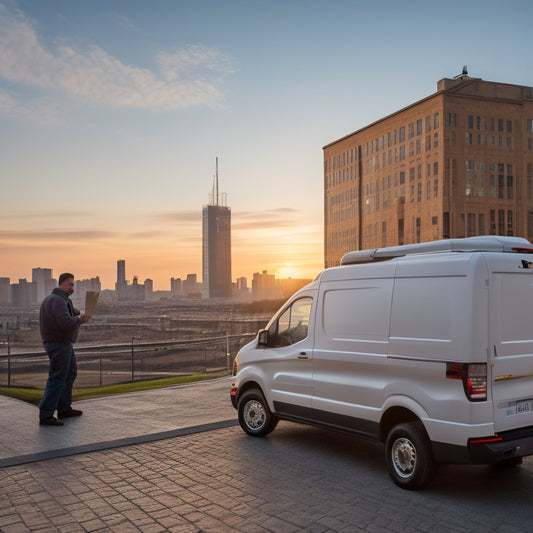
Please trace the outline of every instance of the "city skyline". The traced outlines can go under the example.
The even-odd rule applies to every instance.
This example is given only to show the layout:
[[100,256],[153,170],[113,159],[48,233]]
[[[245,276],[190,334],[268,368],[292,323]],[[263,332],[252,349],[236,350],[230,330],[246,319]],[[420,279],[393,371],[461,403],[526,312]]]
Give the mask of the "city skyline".
[[472,76],[532,86],[533,59],[529,53],[528,24],[533,7],[514,0],[502,5],[494,1],[431,3],[386,1],[378,5],[346,0],[253,3],[237,0],[227,2],[162,0],[156,5],[142,1],[92,2],[0,0],[0,157],[2,161],[0,205],[0,273],[13,280],[28,278],[34,266],[72,272],[81,280],[99,275],[103,287],[114,287],[116,259],[125,257],[132,275],[154,279],[154,290],[168,288],[169,278],[202,271],[202,209],[211,182],[215,155],[220,157],[220,172],[232,211],[232,280],[266,269],[282,278],[314,278],[323,267],[323,146],[433,92],[435,79],[453,76],[467,63]]

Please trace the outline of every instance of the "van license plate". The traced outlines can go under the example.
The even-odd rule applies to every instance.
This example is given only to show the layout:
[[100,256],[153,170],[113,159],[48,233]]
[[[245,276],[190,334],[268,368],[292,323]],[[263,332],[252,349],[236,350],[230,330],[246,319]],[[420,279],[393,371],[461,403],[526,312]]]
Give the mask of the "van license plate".
[[531,401],[530,400],[527,400],[523,401],[517,401],[516,404],[516,414],[528,413],[532,411]]

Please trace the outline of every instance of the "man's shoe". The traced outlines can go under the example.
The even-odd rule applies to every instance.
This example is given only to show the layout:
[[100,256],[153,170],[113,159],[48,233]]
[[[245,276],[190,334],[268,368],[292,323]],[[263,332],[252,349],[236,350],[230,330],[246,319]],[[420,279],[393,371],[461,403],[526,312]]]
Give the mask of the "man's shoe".
[[40,425],[59,426],[63,426],[64,424],[63,422],[59,420],[52,416],[51,417],[45,418],[40,419],[39,422]]
[[65,418],[81,416],[84,413],[80,410],[78,410],[70,408],[69,410],[62,412],[58,412],[58,418],[62,419]]

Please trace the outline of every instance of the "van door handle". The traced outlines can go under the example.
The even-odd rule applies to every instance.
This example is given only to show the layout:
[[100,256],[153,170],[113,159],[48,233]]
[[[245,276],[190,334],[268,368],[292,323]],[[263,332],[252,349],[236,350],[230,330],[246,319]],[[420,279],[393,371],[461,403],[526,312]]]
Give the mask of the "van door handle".
[[299,359],[308,359],[308,356],[306,352],[300,352],[300,354],[298,356]]

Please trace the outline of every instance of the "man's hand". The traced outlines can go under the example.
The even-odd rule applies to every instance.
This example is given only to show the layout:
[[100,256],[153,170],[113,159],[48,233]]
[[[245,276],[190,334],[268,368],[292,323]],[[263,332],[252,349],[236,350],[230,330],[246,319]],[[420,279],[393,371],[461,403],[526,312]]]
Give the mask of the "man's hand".
[[80,321],[81,323],[85,323],[88,322],[91,317],[91,315],[89,315],[82,313],[80,316]]

